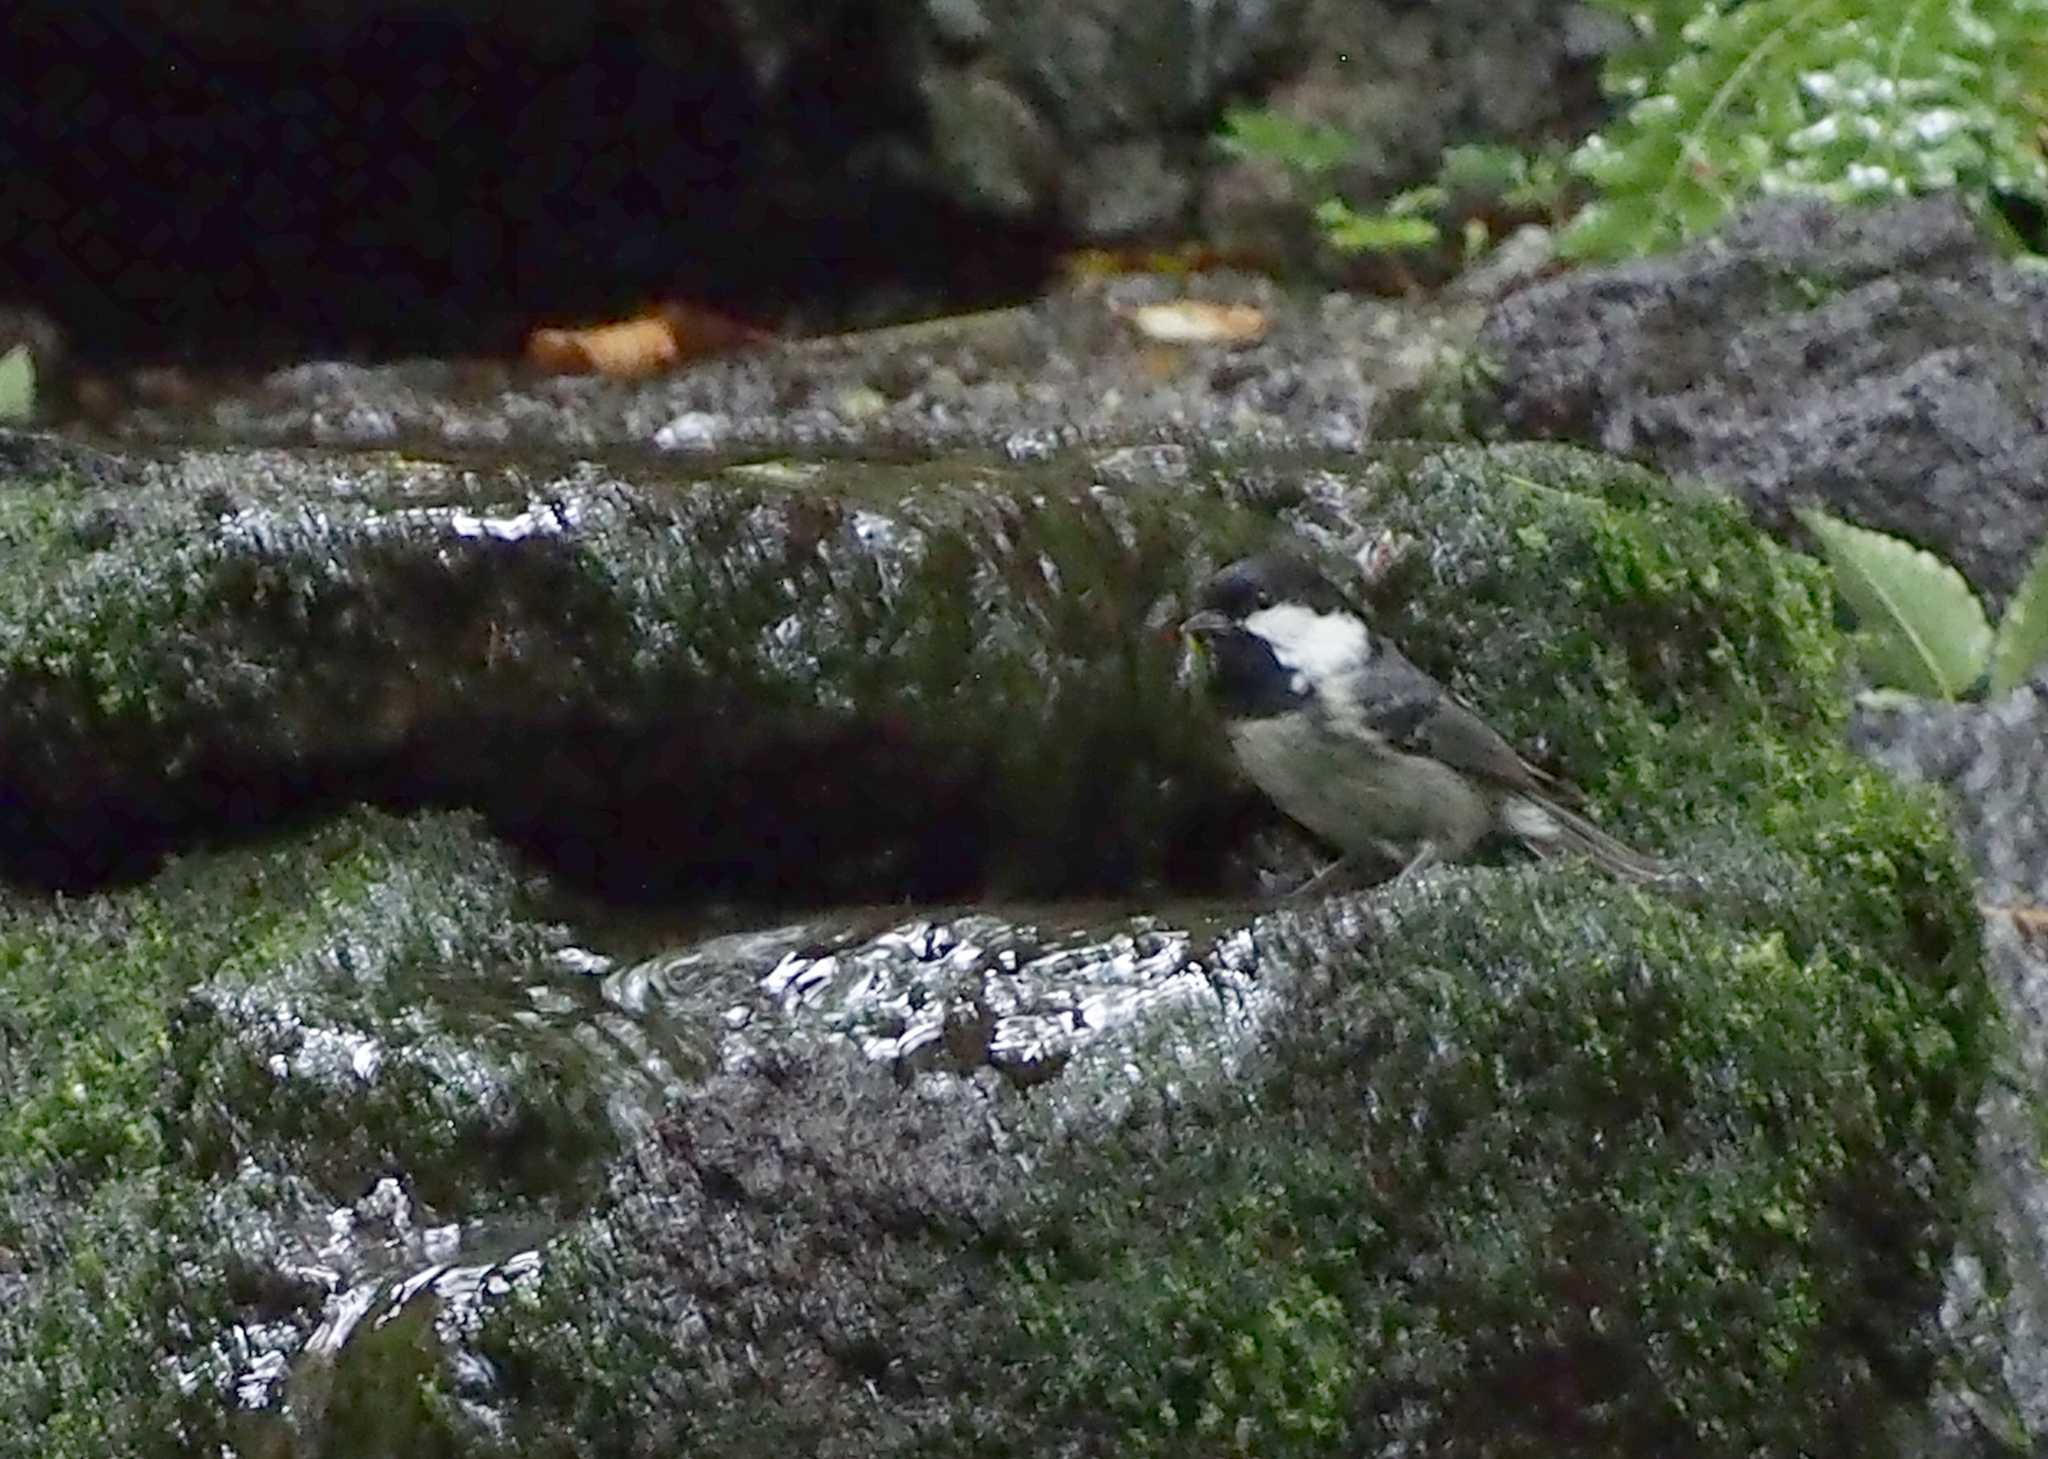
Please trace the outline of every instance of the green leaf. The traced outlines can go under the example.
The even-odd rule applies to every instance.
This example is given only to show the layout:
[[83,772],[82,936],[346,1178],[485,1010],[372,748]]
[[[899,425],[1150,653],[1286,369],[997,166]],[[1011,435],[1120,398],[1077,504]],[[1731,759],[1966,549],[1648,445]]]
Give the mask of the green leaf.
[[1345,164],[1359,148],[1357,139],[1342,130],[1293,118],[1267,107],[1231,107],[1224,113],[1224,130],[1217,143],[1229,155],[1252,160],[1271,160],[1308,179],[1316,178]]
[[1949,701],[1966,692],[1985,671],[1993,634],[1981,604],[1960,572],[1931,553],[1887,534],[1853,525],[1809,508],[1797,516],[1818,541],[1835,574],[1840,592],[1865,631],[1868,667],[1879,684]]
[[2048,104],[2048,0],[1663,0],[1594,0],[1629,20],[1638,42],[1611,58],[1602,85],[1617,105],[1615,118],[1575,154],[1574,167],[1600,190],[1609,211],[1565,240],[1572,256],[1615,256],[1667,246],[1717,225],[1726,212],[1764,194],[1806,191],[1847,203],[1953,188],[1984,213],[2001,193],[2048,203],[2048,161],[2037,140]]
[[1443,187],[1453,190],[1505,194],[1529,181],[1532,165],[1531,156],[1512,147],[1491,145],[1462,145],[1446,148],[1438,175]]
[[1411,217],[1442,208],[1449,198],[1446,188],[1437,184],[1428,184],[1397,193],[1388,199],[1383,210],[1384,215],[1395,217]]
[[34,362],[28,345],[18,345],[0,358],[0,422],[26,421],[33,415],[35,387]]
[[1997,630],[1990,656],[1989,693],[2001,696],[2022,684],[2034,668],[2048,658],[2048,540],[2044,540],[2009,603]]
[[1327,199],[1315,209],[1315,218],[1331,246],[1346,253],[1387,252],[1410,248],[1429,247],[1438,241],[1440,234],[1435,222],[1426,218],[1388,213],[1361,213],[1337,199]]

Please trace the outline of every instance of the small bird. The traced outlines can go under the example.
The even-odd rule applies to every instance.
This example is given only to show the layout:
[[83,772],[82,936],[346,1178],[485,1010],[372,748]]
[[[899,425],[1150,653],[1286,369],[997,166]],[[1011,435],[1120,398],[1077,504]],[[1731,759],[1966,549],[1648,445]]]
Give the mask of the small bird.
[[1491,833],[1508,833],[1545,857],[1564,850],[1586,855],[1614,876],[1648,884],[1670,876],[1667,865],[1632,850],[1560,802],[1578,797],[1571,787],[1527,762],[1490,725],[1370,628],[1364,612],[1306,558],[1283,549],[1235,561],[1205,583],[1181,631],[1206,650],[1209,682],[1244,772],[1286,813],[1344,853],[1302,890],[1309,890],[1358,855],[1405,861],[1399,879],[1406,880],[1439,860],[1463,858]]

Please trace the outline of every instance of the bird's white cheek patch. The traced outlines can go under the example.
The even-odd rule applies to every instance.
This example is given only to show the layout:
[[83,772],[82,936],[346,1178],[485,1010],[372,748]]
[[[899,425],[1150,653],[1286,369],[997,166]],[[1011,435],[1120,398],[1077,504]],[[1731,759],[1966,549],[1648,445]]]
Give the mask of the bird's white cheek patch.
[[1246,628],[1265,639],[1281,664],[1316,681],[1353,669],[1370,657],[1371,643],[1363,624],[1349,615],[1318,613],[1299,605],[1284,604],[1256,611],[1244,620]]

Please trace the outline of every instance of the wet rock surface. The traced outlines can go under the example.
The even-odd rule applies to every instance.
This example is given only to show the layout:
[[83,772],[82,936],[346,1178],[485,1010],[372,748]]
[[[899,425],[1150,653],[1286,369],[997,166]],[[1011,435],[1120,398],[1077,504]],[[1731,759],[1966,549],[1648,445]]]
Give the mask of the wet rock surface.
[[569,880],[622,899],[730,893],[817,903],[871,897],[1114,890],[1170,875],[1199,884],[1219,826],[1239,813],[1217,786],[1171,630],[1204,532],[1226,553],[1259,528],[1225,493],[1095,489],[1083,461],[1017,474],[991,491],[987,461],[622,475],[586,464],[559,474],[311,456],[186,453],[155,462],[86,454],[53,480],[0,506],[20,560],[36,562],[7,618],[0,769],[16,875],[61,886],[144,872],[167,847],[364,797],[396,805],[466,803]]
[[1948,705],[1926,702],[1862,705],[1851,725],[1852,741],[1881,764],[1910,779],[1941,785],[1952,797],[1959,835],[1977,867],[1985,900],[1995,903],[2048,902],[2048,669],[2015,692],[1985,704]]
[[[1249,1025],[1261,995],[1254,973],[1258,960],[1238,904],[1187,909],[1170,918],[1145,913],[1120,919],[1113,908],[1061,907],[1041,921],[1022,911],[979,912],[895,922],[875,932],[844,925],[823,936],[806,926],[749,933],[618,968],[606,981],[607,998],[637,1014],[679,1000],[702,1009],[708,975],[736,964],[745,971],[731,1000],[715,1014],[725,1033],[719,1058],[726,1068],[751,1068],[764,1056],[753,1031],[781,1040],[792,1022],[815,1029],[821,1041],[849,1044],[905,1082],[932,1070],[967,1076],[991,1069],[1019,1089],[1057,1078],[1077,1050],[1140,1021],[1165,1020],[1192,1005],[1225,1021]],[[1108,931],[1123,919],[1128,930]]]
[[1839,210],[1809,199],[1762,204],[1724,232],[1669,257],[1571,273],[1514,293],[1491,314],[1480,344],[1502,364],[1497,417],[1510,433],[1571,439],[1707,480],[1750,504],[1767,524],[1785,530],[1795,507],[1812,504],[1917,542],[1953,563],[1996,605],[2012,590],[2048,525],[2048,277],[2004,261],[1974,219],[1954,199],[1936,198],[1865,210]]
[[[965,447],[1000,451],[1009,460],[1031,463],[1073,445],[1117,446],[1145,440],[1355,449],[1370,437],[1410,432],[1416,410],[1477,329],[1482,306],[1424,307],[1342,294],[1302,296],[1253,276],[1223,273],[1191,279],[1133,276],[1075,283],[1030,306],[834,338],[773,344],[635,384],[545,375],[501,363],[422,362],[372,367],[324,363],[284,369],[206,401],[128,411],[110,425],[118,436],[409,449],[642,454],[653,449],[687,459],[750,451],[924,452]],[[1264,339],[1244,346],[1167,344],[1146,339],[1131,318],[1143,306],[1183,300],[1260,309],[1269,326]]]
[[[1220,453],[1184,442],[1016,458],[531,465],[426,456],[191,448],[112,456],[20,442],[0,529],[17,565],[0,618],[0,783],[11,854],[71,895],[10,891],[0,932],[0,1075],[7,1097],[0,1349],[0,1439],[46,1452],[854,1453],[1447,1452],[1526,1441],[1636,1452],[1883,1451],[1929,1389],[1941,1265],[1966,1214],[1988,1043],[1971,887],[1931,798],[1892,785],[1841,744],[1840,640],[1818,569],[1768,543],[1732,509],[1570,450],[1405,447],[1360,454]],[[1254,883],[1236,848],[1273,817],[1230,785],[1170,633],[1199,569],[1283,529],[1340,549],[1370,523],[1430,543],[1382,586],[1384,626],[1635,842],[1687,858],[1706,891],[1696,903],[1645,897],[1565,865],[1450,868],[1402,891],[1279,909],[1229,897]],[[667,930],[624,918],[631,900],[686,915]]]
[[2034,684],[1987,705],[1897,705],[1864,707],[1851,725],[1852,738],[1867,754],[1906,779],[1939,785],[1948,792],[1956,828],[1976,870],[1985,912],[1987,969],[2012,1038],[2013,1069],[1986,1092],[1981,1154],[1991,1233],[1965,1244],[1953,1271],[1944,1315],[1971,1361],[1949,1399],[1960,1432],[1978,1425],[2019,1447],[2048,1430],[2048,1370],[2041,1337],[2048,1329],[2048,1221],[2048,1164],[2044,1164],[2040,1100],[2048,1085],[2048,921],[2040,910],[2048,904],[2048,695],[2038,675]]

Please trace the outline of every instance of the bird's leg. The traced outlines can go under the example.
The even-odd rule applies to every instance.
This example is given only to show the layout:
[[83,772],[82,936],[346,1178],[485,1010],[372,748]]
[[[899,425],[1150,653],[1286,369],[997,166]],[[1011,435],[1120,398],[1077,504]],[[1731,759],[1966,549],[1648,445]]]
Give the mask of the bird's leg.
[[1441,853],[1435,842],[1424,840],[1416,853],[1393,879],[1392,884],[1398,886],[1408,882],[1441,859]]
[[1348,868],[1351,859],[1347,854],[1339,856],[1286,895],[1290,899],[1297,899],[1309,896]]

